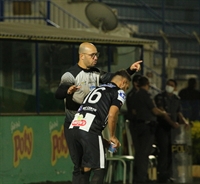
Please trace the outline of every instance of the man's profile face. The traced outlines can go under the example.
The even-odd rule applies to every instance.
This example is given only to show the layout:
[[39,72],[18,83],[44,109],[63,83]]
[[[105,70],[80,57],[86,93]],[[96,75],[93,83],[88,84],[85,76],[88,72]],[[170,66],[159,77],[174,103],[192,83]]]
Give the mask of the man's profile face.
[[130,85],[130,81],[129,81],[126,79],[123,80],[123,85],[122,90],[126,91],[125,92],[129,89]]
[[176,88],[176,86],[174,82],[172,81],[168,81],[167,84],[168,85],[174,88]]
[[97,51],[96,47],[92,45],[86,48],[85,49],[84,53],[82,53],[83,55],[83,61],[86,67],[89,68],[93,67],[97,64],[98,56],[99,58],[99,53]]

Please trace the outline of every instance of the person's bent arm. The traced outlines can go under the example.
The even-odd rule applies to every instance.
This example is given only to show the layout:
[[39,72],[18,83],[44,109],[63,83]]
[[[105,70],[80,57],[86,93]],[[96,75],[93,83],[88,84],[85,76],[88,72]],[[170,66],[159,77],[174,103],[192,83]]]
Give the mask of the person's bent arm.
[[59,99],[63,99],[67,96],[71,95],[79,89],[80,89],[81,85],[80,87],[77,83],[76,85],[76,80],[72,74],[73,73],[67,72],[62,75],[60,83],[58,88],[57,89],[55,93],[55,98]]
[[108,115],[108,122],[109,136],[110,136],[109,140],[115,144],[115,147],[119,147],[121,145],[119,141],[116,137],[115,135],[116,129],[116,125],[118,118],[119,109],[118,107],[113,105],[113,106],[110,107]]
[[156,107],[155,106],[152,110],[152,111],[154,114],[154,115],[163,117],[172,127],[177,128],[179,127],[179,124],[176,122],[172,121],[168,114],[167,115],[166,111],[163,111]]
[[140,60],[135,62],[130,66],[130,67],[125,70],[130,74],[128,75],[133,75],[134,73],[139,71],[141,67],[140,64],[141,63],[144,61]]
[[67,92],[69,88],[69,86],[67,85],[62,84],[60,85],[59,86],[56,91],[55,94],[55,98],[58,99],[62,99],[66,98]]
[[178,112],[178,116],[180,124],[184,124],[186,128],[189,128],[190,126],[189,122],[187,121],[181,112]]
[[[135,62],[130,66],[130,67],[125,70],[130,74],[128,75],[132,75],[136,72],[139,71],[141,67],[140,64],[141,63],[144,61],[140,60]],[[114,73],[112,73],[101,71],[100,74],[100,81],[101,83],[105,83],[110,82],[111,78],[112,80],[113,74]]]

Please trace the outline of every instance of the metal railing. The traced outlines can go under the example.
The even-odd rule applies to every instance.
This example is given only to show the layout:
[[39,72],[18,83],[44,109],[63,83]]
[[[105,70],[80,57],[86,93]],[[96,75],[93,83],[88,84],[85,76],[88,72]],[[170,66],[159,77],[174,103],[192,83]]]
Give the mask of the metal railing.
[[192,34],[185,30],[179,26],[176,26],[178,25],[172,23],[172,22],[165,20],[164,21],[161,13],[161,15],[159,14],[149,6],[144,1],[140,0],[135,0],[136,3],[146,8],[147,11],[156,19],[160,21],[164,24],[171,26],[175,29],[183,34],[187,35],[188,36],[192,37]]
[[0,0],[0,21],[11,22],[31,23],[35,23],[51,25],[56,27],[69,28],[88,28],[88,26],[78,19],[65,10],[64,8],[60,7],[55,3],[49,0],[30,0],[26,1],[22,0],[12,0],[14,1],[6,0]]

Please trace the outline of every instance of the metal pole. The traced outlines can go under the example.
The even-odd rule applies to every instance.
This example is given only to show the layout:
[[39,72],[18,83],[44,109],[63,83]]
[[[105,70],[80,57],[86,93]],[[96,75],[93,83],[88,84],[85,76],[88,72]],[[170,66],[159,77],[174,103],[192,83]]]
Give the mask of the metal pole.
[[200,38],[196,32],[197,31],[193,31],[193,34],[197,40],[200,45]]
[[50,19],[50,0],[47,0],[47,12],[46,19],[47,25],[52,25],[49,23]]
[[4,21],[4,4],[3,0],[0,0],[0,21]]
[[[195,37],[197,41],[199,44],[199,55],[200,53],[200,36],[196,33],[198,32],[194,31],[192,33]],[[199,2],[199,34],[200,32],[200,0]],[[200,66],[200,56],[199,58],[199,68]]]
[[40,112],[40,100],[39,85],[39,60],[38,56],[39,58],[38,53],[39,55],[38,50],[38,44],[36,41],[35,46],[35,51],[36,65],[36,111],[38,115]]
[[[170,62],[171,56],[171,45],[168,39],[167,38],[166,34],[161,30],[160,29],[160,33],[163,38],[163,39],[165,42],[165,43],[168,47],[168,53],[167,57],[168,67],[171,63],[170,64],[171,60]],[[165,73],[167,69],[168,70],[167,75],[169,79],[169,77],[172,78],[174,77],[170,75],[171,67],[170,69],[166,68],[165,69]]]
[[[75,65],[79,59],[78,48],[77,50],[74,44],[72,44],[72,48],[73,58],[73,62],[72,60],[73,65]],[[78,55],[78,56],[77,57],[77,55]]]
[[[199,34],[200,32],[200,0],[199,1]],[[199,58],[199,69],[200,67],[200,56]],[[200,52],[200,42],[199,44],[199,54]],[[200,79],[200,76],[199,77]]]
[[111,72],[111,66],[112,62],[115,62],[111,60],[114,58],[110,55],[114,53],[113,52],[111,48],[112,47],[114,47],[109,45],[107,47],[108,63],[108,72]]
[[[163,90],[166,82],[166,73],[165,69],[166,71],[165,62],[165,41],[163,38],[162,43],[162,76],[161,74],[162,78],[162,84],[161,86]],[[165,0],[162,0],[162,29],[164,33],[165,31]]]
[[141,46],[141,51],[140,60],[142,60],[143,62],[141,64],[141,74],[144,75],[144,50],[143,46]]

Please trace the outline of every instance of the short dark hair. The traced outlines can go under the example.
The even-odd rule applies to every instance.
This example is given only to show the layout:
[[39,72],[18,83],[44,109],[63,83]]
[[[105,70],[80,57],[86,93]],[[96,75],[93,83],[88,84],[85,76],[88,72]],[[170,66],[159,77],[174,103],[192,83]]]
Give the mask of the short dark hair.
[[138,86],[140,87],[144,86],[149,85],[149,81],[147,77],[143,76],[141,76],[138,80]]
[[117,76],[117,75],[121,76],[125,78],[129,81],[131,81],[131,77],[129,73],[125,70],[120,70],[116,72],[115,73],[113,77]]
[[174,79],[168,79],[167,82],[168,85],[168,82],[173,82],[175,85],[176,88],[178,84],[176,80]]
[[188,87],[191,88],[195,88],[196,84],[197,83],[196,78],[189,78],[188,81]]
[[132,83],[137,82],[138,82],[139,78],[143,75],[137,74],[135,74],[132,79]]

